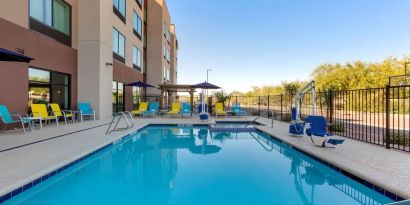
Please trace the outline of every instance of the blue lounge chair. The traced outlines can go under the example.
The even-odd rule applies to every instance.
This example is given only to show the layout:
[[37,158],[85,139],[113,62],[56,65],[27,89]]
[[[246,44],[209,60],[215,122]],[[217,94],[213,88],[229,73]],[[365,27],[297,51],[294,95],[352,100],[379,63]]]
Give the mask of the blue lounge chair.
[[192,112],[191,105],[188,103],[182,103],[181,115],[183,118],[184,114],[187,114],[192,116]]
[[144,115],[148,115],[150,116],[155,115],[159,113],[159,103],[157,102],[150,102],[148,107],[147,111],[144,112]]
[[8,109],[5,105],[1,105],[0,103],[0,118],[4,125],[4,127],[2,131],[4,131],[7,129],[7,125],[9,125],[17,123],[21,123],[24,133],[26,133],[26,130],[25,125],[28,124],[30,128],[31,131],[32,129],[32,120],[26,114],[22,115],[11,115]]
[[316,144],[315,143],[312,137],[312,136],[321,137],[323,138],[321,142],[321,147],[326,147],[326,143],[334,145],[342,144],[344,141],[344,139],[333,139],[329,138],[334,134],[327,132],[327,125],[326,119],[322,116],[308,116],[305,121],[305,123],[309,123],[309,125],[306,130],[306,134],[311,138],[312,142],[312,143]]
[[233,104],[231,110],[232,108],[232,112],[237,116],[246,116],[247,114],[247,112],[241,109],[241,108],[240,104],[236,103],[237,104]]
[[88,116],[94,120],[95,120],[95,110],[93,110],[91,104],[86,102],[80,102],[79,104],[78,102],[78,107],[80,115],[80,119],[82,123],[83,119],[83,117],[86,116]]

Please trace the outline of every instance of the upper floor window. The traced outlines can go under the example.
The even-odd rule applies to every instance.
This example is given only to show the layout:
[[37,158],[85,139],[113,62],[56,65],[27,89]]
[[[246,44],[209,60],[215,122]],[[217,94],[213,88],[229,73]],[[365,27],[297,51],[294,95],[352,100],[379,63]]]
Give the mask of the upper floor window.
[[113,29],[113,48],[114,58],[124,63],[125,61],[125,38],[119,31],[114,28]]
[[126,0],[113,0],[114,13],[125,23],[126,9]]
[[141,60],[142,55],[141,54],[141,50],[135,46],[133,44],[133,67],[138,70],[141,71],[141,70],[142,65]]
[[142,36],[142,21],[138,14],[134,11],[133,14],[133,28],[134,32],[137,36],[140,40]]
[[71,45],[71,9],[70,5],[66,3],[62,0],[29,0],[29,8],[30,24],[30,28],[36,31],[53,38],[67,45]]

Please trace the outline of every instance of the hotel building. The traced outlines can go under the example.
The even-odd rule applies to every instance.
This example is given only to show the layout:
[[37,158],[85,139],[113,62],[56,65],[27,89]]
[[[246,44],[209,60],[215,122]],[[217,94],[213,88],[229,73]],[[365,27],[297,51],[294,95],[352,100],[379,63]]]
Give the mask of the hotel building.
[[[153,0],[14,0],[3,0],[0,9],[0,47],[22,53],[35,59],[28,63],[0,62],[0,104],[6,105],[12,113],[29,113],[30,103],[59,103],[62,109],[76,110],[78,102],[90,102],[97,113],[97,118],[109,118],[115,112],[134,109],[143,95],[158,96],[159,92],[155,89],[141,89],[124,85],[132,82],[141,81],[157,86],[163,83],[176,83],[176,58],[178,48],[175,33],[175,28],[171,23],[165,1]],[[161,58],[162,53],[163,45],[166,45],[166,53]]]

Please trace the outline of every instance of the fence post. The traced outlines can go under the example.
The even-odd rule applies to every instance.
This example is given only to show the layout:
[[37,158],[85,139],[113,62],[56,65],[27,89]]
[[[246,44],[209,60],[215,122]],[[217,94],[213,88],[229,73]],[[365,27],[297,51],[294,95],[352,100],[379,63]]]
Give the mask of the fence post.
[[283,121],[283,94],[281,94],[280,97],[280,121]]
[[329,89],[329,106],[330,104],[329,113],[330,111],[329,116],[329,121],[331,125],[333,122],[334,106],[333,92],[332,88],[330,91]]
[[386,112],[385,110],[386,116],[386,120],[385,131],[386,129],[385,137],[386,149],[390,149],[390,85],[387,85],[386,88]]
[[261,98],[262,97],[258,96],[258,111],[259,115],[258,113],[259,116],[261,114],[260,110]]
[[[267,99],[267,108],[269,111],[270,108],[270,104],[269,106],[270,102],[270,98],[268,94]],[[270,118],[270,112],[268,112],[268,118]],[[272,115],[272,117],[273,117],[273,116]]]

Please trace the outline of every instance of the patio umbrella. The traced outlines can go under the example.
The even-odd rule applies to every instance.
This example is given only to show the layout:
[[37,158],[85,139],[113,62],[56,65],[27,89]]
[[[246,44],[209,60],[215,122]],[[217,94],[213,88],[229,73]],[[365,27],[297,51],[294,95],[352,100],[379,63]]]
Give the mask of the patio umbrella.
[[8,50],[1,48],[0,49],[0,61],[20,62],[22,62],[28,63],[32,60],[34,60],[34,59],[20,53]]
[[202,82],[204,83],[200,83],[193,86],[193,87],[197,88],[201,88],[203,89],[202,92],[202,97],[201,101],[202,109],[200,115],[200,117],[202,120],[201,116],[202,116],[206,115],[206,119],[207,119],[207,112],[205,112],[204,95],[204,89],[207,89],[205,90],[212,89],[220,89],[220,87],[216,85],[212,84],[208,82]]
[[[127,86],[135,87],[146,88],[155,88],[155,86],[139,81],[138,81],[124,85]],[[146,95],[146,91],[144,97],[145,97],[145,101],[147,97]]]
[[140,87],[144,88],[148,88],[150,87],[155,88],[155,86],[139,81],[135,81],[137,82],[130,83],[125,85],[125,86]]

